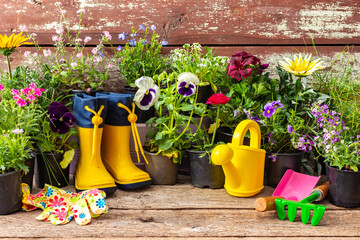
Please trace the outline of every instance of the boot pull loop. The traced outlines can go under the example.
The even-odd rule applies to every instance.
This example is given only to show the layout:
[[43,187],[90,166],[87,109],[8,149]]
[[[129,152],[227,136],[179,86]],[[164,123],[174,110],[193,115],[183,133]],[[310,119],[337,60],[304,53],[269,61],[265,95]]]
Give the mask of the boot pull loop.
[[137,155],[138,161],[140,164],[140,160],[139,153],[138,149],[140,149],[142,155],[147,165],[148,164],[149,164],[147,159],[144,154],[141,142],[138,131],[136,126],[137,116],[134,112],[135,112],[135,105],[136,104],[132,103],[132,111],[126,106],[121,103],[118,103],[117,106],[121,108],[126,110],[129,114],[128,116],[128,120],[131,124],[131,128],[134,141],[135,148]]
[[84,108],[88,111],[94,114],[94,115],[91,120],[91,121],[94,125],[93,136],[92,151],[92,155],[91,162],[95,164],[96,167],[99,167],[97,162],[96,159],[96,145],[98,138],[98,127],[103,121],[104,120],[100,116],[104,108],[104,105],[101,105],[99,110],[98,113],[91,109],[86,105]]

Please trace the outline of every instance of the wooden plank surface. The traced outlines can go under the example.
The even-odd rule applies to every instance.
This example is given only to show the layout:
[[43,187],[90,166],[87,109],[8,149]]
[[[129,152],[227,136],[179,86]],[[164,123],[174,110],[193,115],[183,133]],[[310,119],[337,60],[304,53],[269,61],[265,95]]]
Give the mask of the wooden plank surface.
[[[188,177],[180,176],[177,184],[172,186],[153,185],[145,189],[133,191],[123,191],[119,190],[113,195],[108,197],[106,201],[110,208],[110,212],[93,220],[88,226],[78,226],[74,221],[62,226],[53,226],[48,222],[36,221],[35,217],[40,214],[40,210],[29,212],[19,212],[10,215],[0,216],[0,238],[19,238],[23,237],[44,238],[55,238],[59,237],[72,238],[108,238],[119,237],[127,239],[133,239],[137,238],[144,239],[180,238],[191,239],[218,239],[244,237],[251,239],[267,239],[272,238],[279,239],[287,237],[302,239],[318,239],[325,238],[330,239],[360,237],[360,208],[352,209],[339,208],[332,205],[326,200],[320,203],[327,206],[325,213],[319,225],[315,227],[308,224],[301,224],[299,211],[295,222],[283,221],[278,219],[275,211],[260,213],[253,209],[253,203],[257,197],[271,195],[274,188],[266,187],[259,195],[248,198],[239,198],[231,196],[223,189],[212,190],[196,188],[190,185]],[[72,185],[66,190],[74,190]],[[40,189],[34,189],[34,194]]]
[[155,0],[151,1],[135,0],[131,1],[121,0],[65,0],[34,0],[30,1],[14,0],[0,0],[2,14],[0,24],[0,32],[14,32],[19,30],[19,24],[26,24],[31,32],[37,33],[42,44],[52,44],[51,38],[55,31],[54,27],[59,16],[58,10],[53,6],[56,1],[62,2],[67,16],[74,21],[77,16],[76,11],[81,8],[85,9],[83,20],[86,34],[96,39],[105,29],[114,35],[114,43],[124,43],[116,38],[117,34],[130,31],[131,26],[138,27],[140,23],[149,26],[153,24],[157,26],[157,31],[168,40],[170,45],[181,45],[186,42],[198,42],[208,45],[276,45],[302,44],[304,38],[309,45],[313,37],[318,43],[331,45],[336,44],[358,44],[360,39],[359,33],[360,27],[359,16],[360,2],[344,0],[319,0],[315,1],[307,0],[290,1],[280,0],[260,0],[256,1],[240,0],[200,0],[196,1],[188,0],[181,1],[175,0]]

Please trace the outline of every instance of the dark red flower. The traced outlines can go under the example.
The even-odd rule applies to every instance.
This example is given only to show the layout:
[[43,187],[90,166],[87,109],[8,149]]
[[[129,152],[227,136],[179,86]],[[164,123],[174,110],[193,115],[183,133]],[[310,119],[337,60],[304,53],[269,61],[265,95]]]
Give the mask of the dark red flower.
[[210,97],[208,99],[206,103],[206,104],[217,105],[221,104],[225,104],[229,102],[230,98],[221,93],[216,93],[218,94],[214,94]]
[[254,66],[258,65],[258,69],[257,72],[258,74],[262,74],[263,70],[267,68],[270,64],[261,64],[261,60],[256,57],[250,54],[243,51],[237,53],[233,55],[227,67],[227,75],[228,75],[232,76],[230,77],[239,81],[243,78],[245,79],[252,75],[253,71],[253,70],[250,65]]

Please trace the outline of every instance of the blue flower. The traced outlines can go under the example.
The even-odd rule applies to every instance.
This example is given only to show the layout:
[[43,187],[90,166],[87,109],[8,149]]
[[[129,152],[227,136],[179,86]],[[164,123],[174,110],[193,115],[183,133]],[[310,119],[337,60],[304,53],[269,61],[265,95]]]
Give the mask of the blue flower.
[[149,43],[147,39],[146,39],[141,43],[144,45],[150,44]]
[[162,46],[166,46],[168,43],[164,38],[163,41],[161,43]]
[[288,125],[287,128],[288,133],[294,133],[292,132],[296,133],[295,132],[291,125]]
[[125,40],[125,37],[127,34],[123,32],[124,33],[120,33],[118,36],[119,39],[124,40]]
[[156,30],[156,26],[155,25],[151,25],[150,30],[155,31]]
[[264,109],[263,116],[267,118],[271,118],[271,116],[275,113],[275,109],[273,108],[273,104],[271,103],[267,103],[264,107]]
[[145,26],[142,24],[140,24],[139,27],[139,29],[146,30]]
[[130,36],[130,37],[134,38],[132,37],[137,37],[139,36],[135,33],[131,33]]
[[98,199],[96,202],[96,206],[99,208],[105,208],[106,204],[104,199],[100,198],[102,199]]
[[51,188],[47,188],[47,191],[45,195],[46,197],[50,197],[53,193],[53,190]]
[[46,207],[46,203],[44,202],[40,202],[40,203],[44,209]]
[[86,215],[84,213],[80,213],[82,214],[79,214],[79,218],[85,218]]
[[129,39],[129,45],[132,46],[136,46],[136,40],[135,39],[131,39],[130,41]]
[[100,51],[98,53],[100,57],[104,57],[103,53]]
[[121,51],[122,49],[122,48],[120,44],[117,48],[117,51]]

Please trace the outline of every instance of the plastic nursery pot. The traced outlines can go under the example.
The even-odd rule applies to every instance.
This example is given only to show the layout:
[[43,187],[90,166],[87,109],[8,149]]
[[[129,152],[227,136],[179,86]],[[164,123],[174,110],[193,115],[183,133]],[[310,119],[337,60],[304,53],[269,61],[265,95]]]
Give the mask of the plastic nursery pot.
[[22,170],[17,170],[19,171],[15,171],[3,174],[0,174],[0,215],[13,213],[21,209],[22,203],[21,178]]
[[68,186],[69,180],[69,165],[66,169],[62,169],[59,164],[63,158],[63,154],[49,153],[36,153],[35,177],[35,183],[38,188],[43,188],[45,184],[49,184],[53,186],[61,188],[62,187]]
[[[216,141],[218,142],[231,143],[233,135],[233,134],[230,129],[231,128],[224,127],[220,127],[222,128],[217,129],[216,134]],[[250,145],[250,138],[246,137],[244,137],[243,145],[251,146]]]
[[[152,117],[156,116],[155,115],[155,110],[154,106],[151,107],[147,110],[143,110],[139,109],[136,105],[135,112],[136,116],[137,114],[138,120],[137,118],[137,123],[144,123]],[[126,94],[130,94],[135,95],[138,89],[128,86],[124,86],[124,91]]]
[[28,159],[25,163],[25,164],[29,169],[29,170],[26,175],[24,171],[22,171],[21,176],[21,182],[24,183],[28,184],[30,188],[30,191],[32,191],[33,181],[34,172],[35,158],[35,153],[34,156],[30,159]]
[[301,166],[301,161],[303,154],[303,152],[298,152],[296,153],[280,153],[276,154],[277,157],[275,161],[271,158],[268,157],[272,155],[271,153],[267,153],[266,156],[265,166],[266,178],[266,185],[270,186],[275,188],[277,186],[287,169],[291,169],[297,172],[300,172]]
[[191,184],[196,187],[203,188],[208,187],[214,189],[223,188],[225,181],[225,176],[223,171],[222,166],[209,163],[209,156],[206,154],[205,156],[201,157],[202,154],[204,154],[204,151],[195,151],[187,150],[186,153],[187,153],[190,166],[190,174]]
[[159,185],[173,185],[176,183],[177,179],[178,164],[174,163],[173,162],[172,160],[165,156],[159,155],[145,151],[144,152],[146,157],[149,163],[150,164],[145,164],[145,170],[150,176],[152,180],[152,184]]
[[326,172],[327,178],[330,182],[329,195],[330,202],[335,205],[341,207],[351,208],[360,207],[360,172],[356,172],[340,170],[336,168],[330,166],[326,163]]
[[206,103],[209,97],[214,93],[212,89],[210,84],[208,85],[199,87],[198,90],[197,103]]

